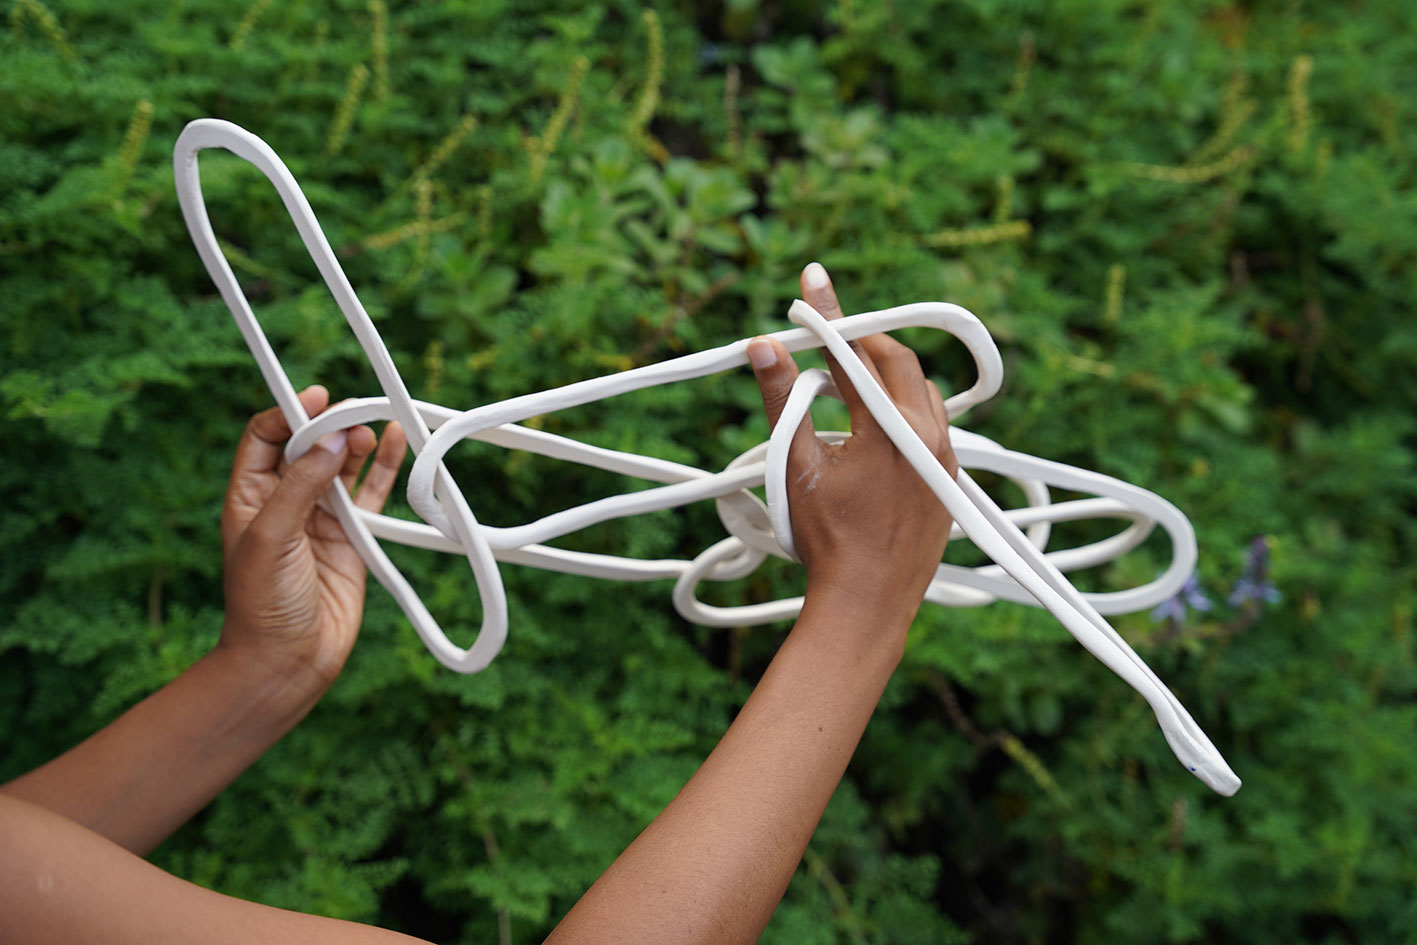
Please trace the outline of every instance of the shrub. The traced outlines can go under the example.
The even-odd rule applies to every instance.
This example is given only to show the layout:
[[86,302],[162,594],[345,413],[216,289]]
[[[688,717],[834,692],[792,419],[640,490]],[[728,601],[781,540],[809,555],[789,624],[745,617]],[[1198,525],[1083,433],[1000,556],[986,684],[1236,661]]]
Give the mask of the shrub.
[[[1005,348],[1009,383],[970,425],[1016,448],[1133,480],[1174,500],[1196,523],[1208,611],[1116,621],[1247,779],[1235,799],[1216,798],[1174,764],[1143,703],[1037,610],[922,611],[905,660],[764,941],[788,942],[1412,940],[1414,882],[1413,435],[1417,221],[1417,49],[1406,4],[1318,5],[734,2],[720,5],[532,2],[254,4],[17,2],[0,54],[0,309],[4,319],[0,481],[0,778],[40,764],[173,676],[213,642],[221,619],[217,511],[239,426],[270,399],[186,238],[171,185],[170,145],[188,119],[223,116],[264,137],[292,167],[417,397],[467,407],[780,327],[801,264],[818,257],[832,270],[848,310],[942,297],[975,310]],[[781,640],[785,627],[725,632],[684,625],[663,587],[610,584],[507,567],[511,643],[487,673],[462,678],[437,667],[378,588],[350,667],[315,713],[155,855],[161,866],[229,893],[459,942],[541,936],[696,768]],[[378,391],[273,193],[252,167],[208,151],[202,179],[218,234],[297,385],[319,380],[343,397]],[[717,469],[767,432],[747,372],[545,418],[545,429]],[[504,525],[619,488],[616,479],[471,445],[452,458],[473,509]],[[651,556],[695,554],[722,533],[707,508],[596,527],[567,546]],[[456,562],[406,550],[397,557],[445,624],[467,635],[480,619],[470,575]],[[1100,586],[1150,579],[1168,551],[1155,543],[1081,581]],[[957,345],[911,335],[944,387],[968,378]],[[722,600],[765,599],[800,582],[786,567],[718,591]]]

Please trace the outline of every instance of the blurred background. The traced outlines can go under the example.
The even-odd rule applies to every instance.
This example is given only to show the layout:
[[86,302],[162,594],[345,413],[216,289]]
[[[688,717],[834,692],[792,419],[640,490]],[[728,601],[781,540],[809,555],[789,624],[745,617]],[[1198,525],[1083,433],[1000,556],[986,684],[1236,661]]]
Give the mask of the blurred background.
[[[902,664],[764,940],[777,943],[1417,941],[1417,674],[1413,653],[1417,240],[1417,32],[1408,2],[733,0],[724,3],[131,0],[12,0],[0,51],[0,780],[51,758],[178,673],[214,643],[222,617],[217,511],[242,423],[272,400],[188,240],[172,189],[171,146],[189,119],[226,117],[267,140],[293,170],[416,397],[461,409],[782,328],[801,266],[816,258],[830,269],[847,312],[933,298],[962,303],[986,322],[1005,353],[1007,387],[965,422],[1008,447],[1111,474],[1165,495],[1195,522],[1201,551],[1197,580],[1179,600],[1114,623],[1179,696],[1246,782],[1234,799],[1216,797],[1175,762],[1144,703],[1041,611],[1010,604],[922,612]],[[666,584],[611,583],[504,567],[513,618],[507,648],[487,672],[464,678],[435,664],[383,589],[373,585],[364,634],[343,677],[311,717],[154,855],[162,867],[231,895],[370,922],[448,943],[536,942],[695,770],[788,629],[707,630],[676,617]],[[207,151],[200,166],[211,218],[258,314],[296,384],[324,382],[338,398],[380,392],[265,178],[233,156]],[[543,418],[545,430],[716,469],[767,434],[747,370]],[[468,444],[449,457],[474,510],[489,524],[511,524],[633,486],[618,477]],[[562,546],[647,557],[694,555],[724,534],[707,506],[590,528]],[[463,561],[399,548],[396,558],[455,639],[467,644],[481,617],[473,580]],[[1150,581],[1171,554],[1163,538],[1078,579],[1086,590]],[[784,565],[705,592],[712,603],[743,603],[801,591],[801,574]],[[946,392],[973,381],[967,357],[951,338],[905,333]],[[1105,536],[1106,524],[1059,527],[1063,543]],[[961,541],[948,560],[979,560]]]

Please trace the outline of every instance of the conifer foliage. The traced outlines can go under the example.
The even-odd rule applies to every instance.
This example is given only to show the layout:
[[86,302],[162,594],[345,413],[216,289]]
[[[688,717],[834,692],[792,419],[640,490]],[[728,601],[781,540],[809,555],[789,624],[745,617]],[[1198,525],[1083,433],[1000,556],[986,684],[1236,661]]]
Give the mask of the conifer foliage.
[[[0,779],[58,753],[179,672],[213,643],[222,616],[217,511],[240,425],[270,398],[190,245],[173,194],[170,147],[187,120],[222,116],[264,137],[291,166],[417,397],[464,408],[781,327],[802,264],[821,259],[850,310],[944,298],[976,311],[1002,344],[1009,382],[968,424],[1010,446],[1133,480],[1170,498],[1195,521],[1202,557],[1194,585],[1158,612],[1119,618],[1118,627],[1181,697],[1247,783],[1234,799],[1217,798],[1176,766],[1142,702],[1041,613],[1017,606],[923,611],[898,674],[763,941],[787,943],[1411,941],[1417,887],[1414,418],[1417,414],[1417,39],[1406,0],[1336,3],[737,1],[721,4],[460,0],[443,3],[13,0],[0,55]],[[488,672],[465,678],[439,668],[377,586],[351,665],[315,713],[155,855],[162,867],[230,894],[390,926],[445,942],[535,942],[673,794],[715,742],[787,629],[704,630],[674,616],[665,586],[604,583],[507,567],[511,641]],[[202,181],[217,233],[292,377],[347,397],[379,392],[269,185],[244,162],[206,151]],[[747,371],[544,418],[546,430],[717,469],[767,433]],[[471,444],[449,457],[474,510],[489,524],[512,524],[624,487],[618,478]],[[590,528],[565,546],[649,556],[692,556],[722,534],[709,507]],[[456,637],[480,621],[473,580],[459,561],[401,549],[396,558]],[[1090,589],[1147,581],[1166,563],[1159,539],[1079,582]],[[708,592],[723,604],[800,591],[800,574],[784,566]],[[957,344],[910,334],[946,390],[970,380]]]

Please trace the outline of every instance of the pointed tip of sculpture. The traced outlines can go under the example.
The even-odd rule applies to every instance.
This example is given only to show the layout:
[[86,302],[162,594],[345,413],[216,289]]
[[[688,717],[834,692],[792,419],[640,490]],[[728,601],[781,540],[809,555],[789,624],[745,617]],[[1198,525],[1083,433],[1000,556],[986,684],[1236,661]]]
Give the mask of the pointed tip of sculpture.
[[1230,797],[1236,794],[1242,785],[1241,779],[1227,766],[1222,765],[1219,769],[1208,766],[1199,769],[1195,766],[1188,766],[1192,773],[1215,792],[1225,797]]

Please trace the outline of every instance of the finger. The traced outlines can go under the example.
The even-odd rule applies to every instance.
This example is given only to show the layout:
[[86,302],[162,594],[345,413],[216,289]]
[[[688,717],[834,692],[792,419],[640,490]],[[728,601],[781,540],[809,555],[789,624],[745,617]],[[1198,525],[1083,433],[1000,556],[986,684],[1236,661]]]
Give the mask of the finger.
[[[852,342],[853,348],[895,401],[903,407],[926,409],[925,379],[917,357],[909,347],[882,333],[876,333]],[[802,280],[804,299],[829,320],[844,317],[829,276],[824,267],[814,261],[804,269]],[[840,377],[834,373],[840,387]]]
[[[280,407],[273,407],[252,416],[238,445],[233,465],[233,485],[241,477],[275,472],[281,459],[284,445],[291,435],[291,429]],[[328,402],[329,394],[323,386],[314,385],[301,392],[298,397],[307,414],[313,416],[323,411]]]
[[320,438],[308,452],[288,468],[277,486],[251,523],[249,531],[274,545],[280,545],[304,533],[307,521],[314,510],[317,501],[335,479],[344,464],[348,451],[347,431],[337,431]]
[[407,438],[398,422],[391,422],[386,427],[378,446],[377,454],[356,495],[354,503],[361,508],[375,512],[382,509],[394,486],[406,452]]
[[369,426],[359,425],[347,430],[347,438],[348,454],[340,473],[340,477],[347,491],[353,494],[360,472],[369,456],[378,444],[378,438]]
[[[792,388],[799,375],[798,368],[786,348],[776,340],[759,336],[749,343],[747,353],[756,378],[771,429],[776,429]],[[810,415],[805,415],[793,437],[793,443],[789,454],[800,454],[805,460],[806,454],[802,451],[820,448],[820,443],[816,437]]]
[[933,416],[932,401],[938,401],[937,391],[925,377],[917,355],[911,348],[883,335],[874,336],[879,341],[888,343],[878,346],[878,352],[873,353],[873,360],[891,398],[905,411],[925,416]]
[[931,410],[943,441],[934,452],[953,479],[958,476],[958,464],[950,438],[950,427],[942,393],[935,382],[926,380],[930,396]]
[[[828,273],[819,262],[812,262],[804,269],[801,279],[804,299],[828,320],[840,319],[844,316]],[[864,350],[870,361],[876,361],[885,353],[904,346],[884,333],[876,333],[849,343],[855,348]]]
[[813,261],[805,267],[800,277],[800,283],[804,300],[820,313],[828,320],[836,320],[844,317],[829,275],[821,263]]
[[[265,502],[278,485],[284,445],[292,433],[280,407],[273,407],[257,414],[249,421],[237,448],[222,514],[222,531],[224,544],[228,549],[259,512]],[[308,415],[314,415],[324,410],[329,398],[328,391],[320,385],[308,387],[297,396]]]
[[929,394],[930,410],[932,416],[940,429],[944,430],[948,429],[948,416],[944,407],[943,396],[937,384],[933,381],[927,380],[926,383]]
[[[828,320],[835,320],[844,316],[828,274],[819,262],[811,262],[803,271],[800,281],[804,300]],[[878,426],[844,370],[830,352],[824,352],[829,369],[850,414],[853,436],[880,431]],[[870,352],[858,341],[848,342],[871,376],[884,387],[884,382],[877,370]]]

